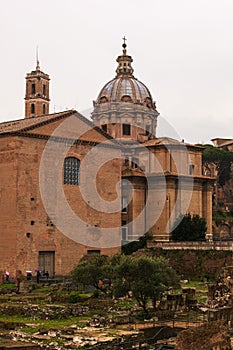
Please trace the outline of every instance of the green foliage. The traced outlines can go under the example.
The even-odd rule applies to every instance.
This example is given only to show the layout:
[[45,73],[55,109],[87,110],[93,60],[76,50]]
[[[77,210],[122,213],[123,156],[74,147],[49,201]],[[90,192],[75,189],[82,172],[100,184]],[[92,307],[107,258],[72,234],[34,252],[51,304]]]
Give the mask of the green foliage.
[[107,279],[111,277],[111,266],[109,262],[109,258],[104,255],[93,255],[87,260],[80,262],[73,270],[71,274],[73,282],[77,285],[79,284],[90,285],[97,289],[101,291],[106,292],[107,287],[99,285],[99,281],[103,279]]
[[203,152],[203,159],[204,161],[213,162],[229,162],[233,161],[233,153],[227,150],[228,149],[223,149],[223,150],[208,144],[203,146],[205,147],[205,150]]
[[170,264],[177,273],[183,277],[181,278],[195,280],[199,279],[203,280],[205,277],[208,281],[216,279],[222,267],[227,266],[233,266],[233,255],[232,251],[205,250],[207,251],[199,250],[162,250],[162,249],[155,252],[156,255],[161,256],[169,260]]
[[[0,317],[0,321],[7,322],[16,322],[25,323],[25,327],[21,329],[28,333],[32,333],[37,332],[38,328],[43,328],[47,330],[52,329],[56,329],[58,330],[64,327],[68,327],[74,324],[80,324],[79,319],[76,318],[78,317],[73,317],[61,319],[52,320],[44,319],[39,319],[37,320],[33,317],[29,317],[17,315],[9,316],[11,315],[2,315],[1,313]],[[29,327],[27,326],[28,322],[29,323],[33,324]]]
[[[205,235],[207,228],[205,219],[200,217],[199,215],[193,215],[193,217],[192,218],[190,214],[186,214],[181,221],[181,217],[179,217],[177,221],[175,223],[176,228],[172,231],[172,240],[175,241],[201,241],[205,239]],[[180,222],[177,227],[176,226],[178,222]]]
[[[96,290],[94,296],[98,297],[101,290],[105,292],[110,291],[116,298],[125,296],[131,293],[141,307],[146,311],[148,301],[151,299],[155,307],[156,301],[165,290],[172,286],[177,286],[179,279],[174,270],[168,265],[168,261],[166,259],[158,257],[153,258],[145,256],[135,257],[127,255],[117,255],[109,259],[107,256],[96,256],[88,260],[80,262],[72,272],[73,281],[77,283],[80,282],[85,284],[94,286]],[[99,285],[99,280],[105,278],[112,282],[107,286],[103,285],[101,288]]]
[[15,284],[9,283],[4,283],[0,285],[0,289],[7,289],[12,290],[15,286]]
[[69,302],[72,303],[77,303],[82,299],[79,292],[75,291],[71,291],[69,295]]
[[226,149],[222,150],[218,148],[211,145],[205,145],[205,149],[203,153],[203,162],[206,163],[213,163],[217,166],[218,172],[218,182],[222,187],[225,183],[225,182],[229,180],[230,176],[231,168],[231,164],[233,161],[233,152],[231,152]]
[[136,241],[133,241],[122,246],[122,253],[126,255],[131,255],[132,253],[137,251],[137,250],[145,248],[147,245],[147,241],[151,240],[153,237],[153,235],[149,232],[147,232]]
[[149,300],[152,300],[154,307],[157,299],[159,298],[162,293],[170,287],[178,284],[179,279],[175,272],[168,264],[167,260],[160,258],[152,258],[145,256],[141,256],[137,258],[130,256],[123,256],[119,264],[115,269],[115,272],[113,284],[113,294],[117,297],[126,295],[131,291],[139,306],[146,312]]
[[100,296],[100,291],[96,290],[94,290],[93,295],[94,298],[99,298]]
[[212,218],[217,224],[220,224],[224,219],[224,221],[229,220],[233,220],[233,216],[230,212],[231,215],[227,215],[224,213],[220,213],[222,214],[216,213],[218,214],[214,214],[213,213]]

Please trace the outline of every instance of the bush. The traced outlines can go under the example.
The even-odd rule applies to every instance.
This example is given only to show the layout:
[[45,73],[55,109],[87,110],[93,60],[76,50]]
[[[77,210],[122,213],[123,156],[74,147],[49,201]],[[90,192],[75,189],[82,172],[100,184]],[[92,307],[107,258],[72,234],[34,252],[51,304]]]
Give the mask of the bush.
[[194,214],[192,218],[190,214],[186,214],[181,220],[181,216],[175,224],[175,227],[179,221],[180,221],[180,222],[176,228],[172,231],[172,240],[175,241],[201,241],[205,240],[205,233],[207,229],[206,222],[204,218],[200,218],[200,215],[195,215]]
[[139,238],[139,240],[130,242],[122,246],[122,253],[126,255],[130,255],[140,249],[146,248],[147,244],[147,242],[153,239],[153,236],[149,231]]
[[79,292],[73,291],[71,291],[69,295],[69,303],[73,303],[74,304],[80,301],[81,300],[81,296],[80,296]]
[[100,292],[98,290],[94,290],[93,295],[94,298],[99,298],[100,296]]

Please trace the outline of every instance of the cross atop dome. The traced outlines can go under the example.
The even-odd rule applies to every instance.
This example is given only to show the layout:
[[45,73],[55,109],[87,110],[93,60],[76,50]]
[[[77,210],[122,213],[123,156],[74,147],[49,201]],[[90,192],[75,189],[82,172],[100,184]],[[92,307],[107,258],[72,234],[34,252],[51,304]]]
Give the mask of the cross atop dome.
[[116,69],[117,77],[122,76],[133,76],[133,69],[131,66],[131,62],[132,64],[133,60],[131,56],[127,55],[126,46],[127,48],[126,41],[125,35],[122,39],[124,41],[122,45],[123,49],[123,54],[117,58],[118,66],[117,71]]
[[125,49],[127,45],[126,46],[126,42],[127,38],[126,40],[125,35],[122,39],[124,42],[122,46],[124,49]]

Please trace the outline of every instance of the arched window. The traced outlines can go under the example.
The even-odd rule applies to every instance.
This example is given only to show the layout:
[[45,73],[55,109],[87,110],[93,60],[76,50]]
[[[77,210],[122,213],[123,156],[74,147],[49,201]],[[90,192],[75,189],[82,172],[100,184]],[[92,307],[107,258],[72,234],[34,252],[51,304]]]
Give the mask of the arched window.
[[43,104],[43,114],[47,113],[46,112],[46,106],[47,105]]
[[33,102],[31,105],[31,114],[35,114],[35,105]]
[[80,180],[79,176],[80,176],[79,172],[80,168],[80,160],[74,157],[66,157],[64,161],[64,184],[79,185]]

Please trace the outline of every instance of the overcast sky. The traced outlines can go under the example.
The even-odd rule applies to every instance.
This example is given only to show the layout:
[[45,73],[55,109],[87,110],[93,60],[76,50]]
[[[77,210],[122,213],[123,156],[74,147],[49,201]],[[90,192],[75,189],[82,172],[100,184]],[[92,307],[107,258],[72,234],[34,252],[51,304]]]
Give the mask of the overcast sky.
[[1,49],[0,122],[24,118],[25,75],[36,67],[36,46],[39,45],[39,56],[41,69],[50,75],[51,112],[74,108],[83,113],[92,108],[92,103],[105,83],[114,77],[117,64],[115,60],[121,52],[122,36],[127,36],[127,51],[133,58],[134,75],[149,88],[160,112],[159,135],[175,136],[174,129],[180,137],[189,142],[208,142],[215,137],[233,138],[233,0],[121,0],[115,1],[107,0],[76,0],[0,1],[0,41]]

